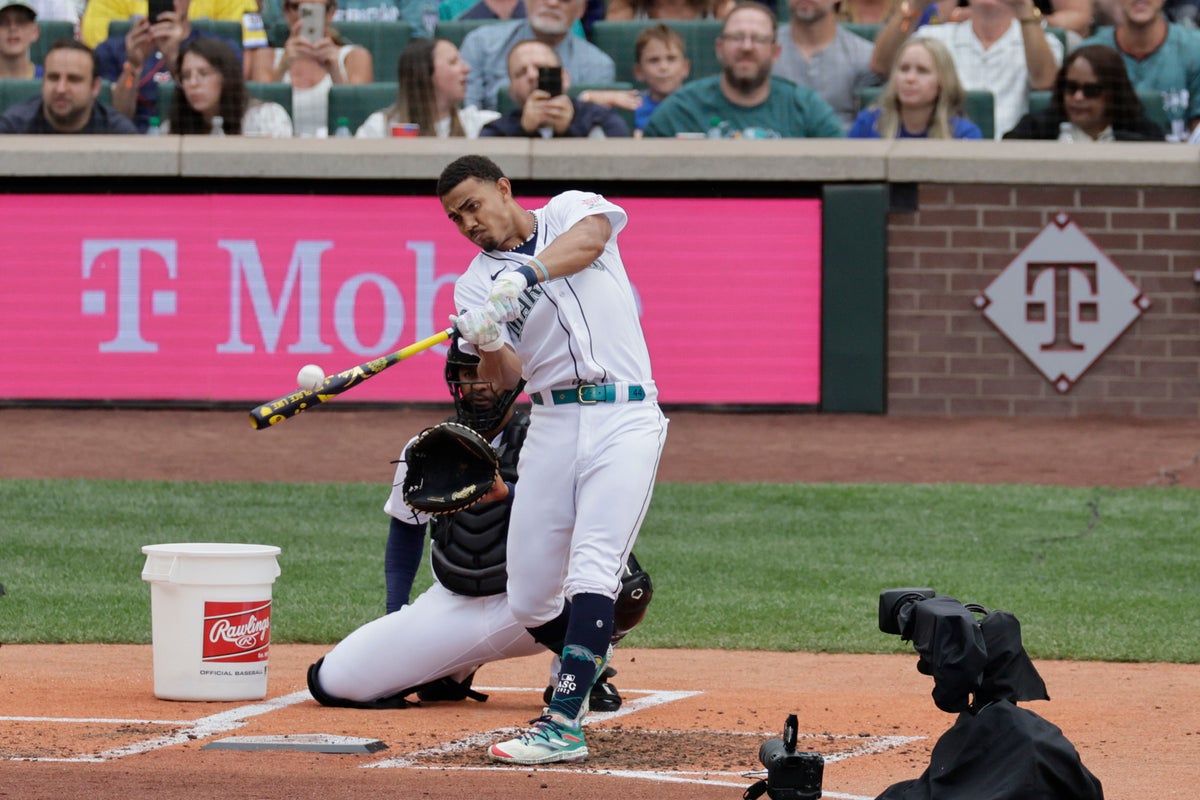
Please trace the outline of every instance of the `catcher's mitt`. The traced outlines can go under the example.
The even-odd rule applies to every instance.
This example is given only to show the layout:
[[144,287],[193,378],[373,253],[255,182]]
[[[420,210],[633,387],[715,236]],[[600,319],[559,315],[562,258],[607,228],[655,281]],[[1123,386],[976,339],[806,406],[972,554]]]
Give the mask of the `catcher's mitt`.
[[443,422],[424,431],[411,442],[404,452],[406,471],[403,487],[403,500],[414,509],[436,515],[447,514],[463,510],[478,502],[493,487],[498,467],[498,456],[494,448],[473,429],[455,422]]

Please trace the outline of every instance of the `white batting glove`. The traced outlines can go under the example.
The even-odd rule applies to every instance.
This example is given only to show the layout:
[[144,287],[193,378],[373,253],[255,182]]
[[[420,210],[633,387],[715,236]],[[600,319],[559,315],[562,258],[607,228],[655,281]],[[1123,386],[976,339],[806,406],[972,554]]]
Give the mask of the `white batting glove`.
[[485,307],[492,316],[499,321],[506,322],[516,319],[520,314],[521,309],[519,301],[520,296],[530,287],[525,275],[518,272],[508,272],[499,276],[494,282],[486,302]]
[[464,339],[469,343],[481,350],[491,352],[502,348],[505,343],[498,321],[493,318],[485,309],[473,309],[456,316],[451,314],[450,319]]

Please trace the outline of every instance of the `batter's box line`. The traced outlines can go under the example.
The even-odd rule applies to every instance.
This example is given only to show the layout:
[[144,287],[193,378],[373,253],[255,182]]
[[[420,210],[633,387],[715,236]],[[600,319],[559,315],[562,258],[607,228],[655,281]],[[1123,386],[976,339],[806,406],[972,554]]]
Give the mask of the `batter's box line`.
[[[307,689],[258,703],[242,706],[192,721],[183,722],[144,720],[120,720],[124,724],[181,724],[187,726],[175,732],[111,749],[95,755],[72,757],[13,757],[0,760],[82,763],[100,763],[211,737],[243,727],[249,719],[312,699]],[[105,719],[63,718],[48,718],[44,717],[25,721],[91,723],[100,724],[113,722]]]
[[[417,760],[425,758],[431,758],[448,755],[491,744],[499,736],[520,733],[524,728],[505,727],[470,736],[449,743],[364,765],[363,768],[409,768],[418,767]],[[612,712],[594,712],[584,721],[584,725],[618,718],[651,708],[702,694],[702,691],[683,691],[625,690],[631,693],[644,692],[645,696],[623,702],[621,708]],[[475,687],[477,691],[496,692],[530,692],[538,690],[515,687]]]

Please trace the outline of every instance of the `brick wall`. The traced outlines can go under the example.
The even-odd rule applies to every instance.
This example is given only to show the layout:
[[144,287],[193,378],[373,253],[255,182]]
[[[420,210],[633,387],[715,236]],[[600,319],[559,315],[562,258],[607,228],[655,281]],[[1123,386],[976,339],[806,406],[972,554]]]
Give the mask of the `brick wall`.
[[[923,185],[918,192],[918,211],[890,214],[888,227],[888,412],[894,414],[966,416],[1051,416],[1112,415],[1163,418],[1195,418],[1200,412],[1200,287],[1193,275],[1200,267],[1200,188],[1069,187],[993,186],[975,185]],[[975,298],[1059,212],[1066,213],[1140,289],[1153,304],[1063,395],[974,307]]]

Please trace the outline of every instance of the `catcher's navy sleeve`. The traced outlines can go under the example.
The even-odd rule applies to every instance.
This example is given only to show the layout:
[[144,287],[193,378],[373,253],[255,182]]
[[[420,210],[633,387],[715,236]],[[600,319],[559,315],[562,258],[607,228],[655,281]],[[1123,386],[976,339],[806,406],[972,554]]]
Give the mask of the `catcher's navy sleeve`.
[[424,551],[425,525],[411,524],[392,518],[385,553],[386,611],[392,613],[408,603],[413,583]]

